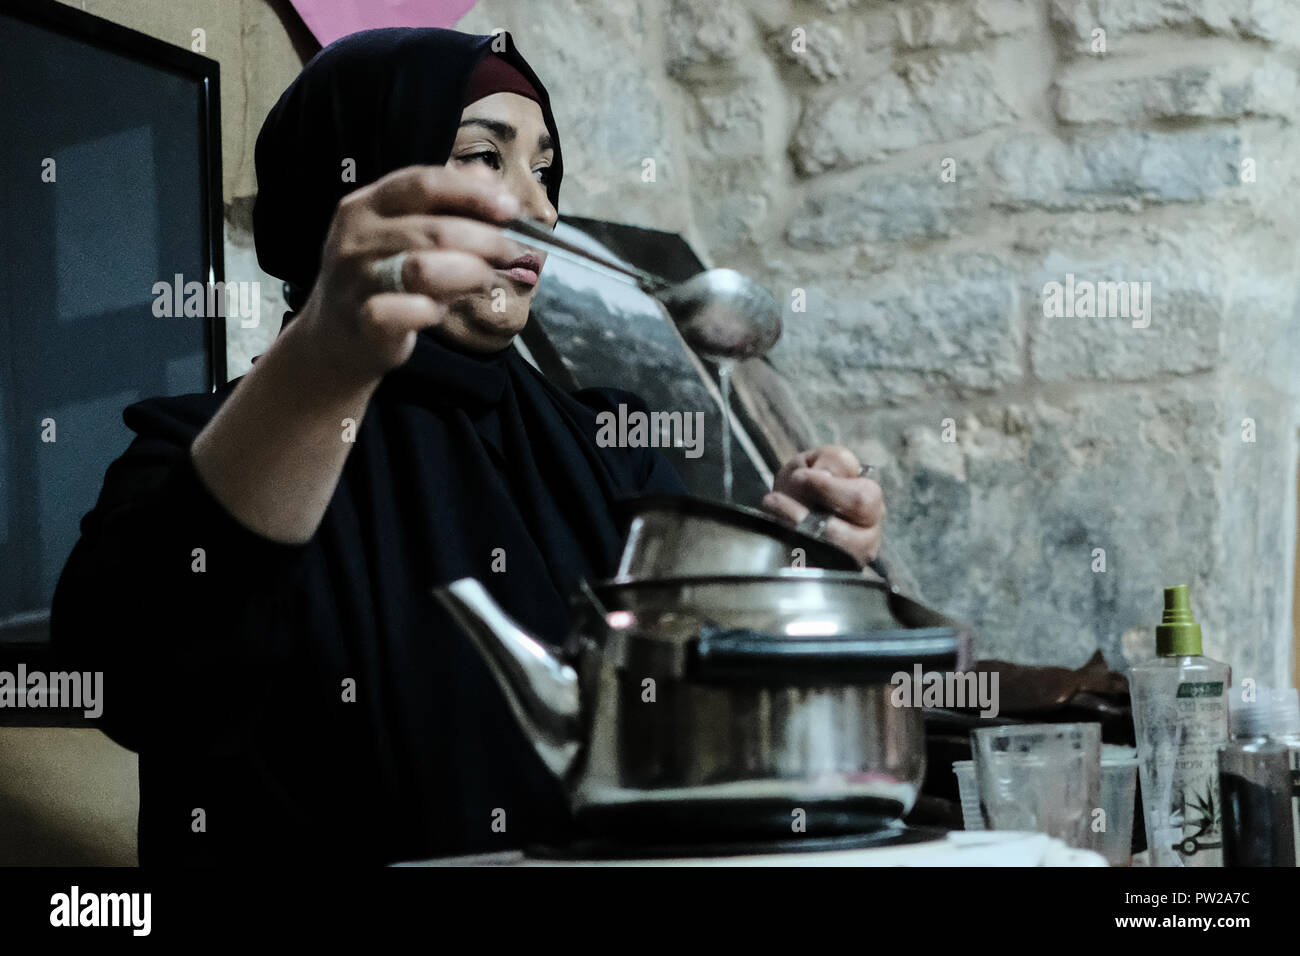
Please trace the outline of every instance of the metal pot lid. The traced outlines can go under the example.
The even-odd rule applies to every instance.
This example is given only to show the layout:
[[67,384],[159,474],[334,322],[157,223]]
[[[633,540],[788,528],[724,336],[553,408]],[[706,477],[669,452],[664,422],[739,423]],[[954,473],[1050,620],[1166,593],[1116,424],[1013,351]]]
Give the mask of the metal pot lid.
[[787,569],[775,574],[759,576],[718,575],[660,580],[607,581],[595,586],[594,593],[605,609],[606,635],[618,658],[628,665],[679,676],[726,680],[791,677],[786,683],[831,679],[838,683],[868,682],[918,662],[925,668],[951,668],[969,658],[969,631],[958,623],[858,574],[812,569]]
[[918,617],[911,610],[921,607],[897,595],[881,582],[869,581],[859,574],[813,568],[788,569],[765,575],[703,575],[654,579],[614,579],[595,585],[595,592],[603,606],[626,623],[629,615],[644,627],[662,626],[671,630],[677,620],[687,627],[698,625],[748,629],[787,636],[832,636],[838,634],[858,634],[940,624],[939,619]]
[[621,530],[626,533],[636,518],[657,513],[702,519],[779,541],[791,551],[796,548],[803,549],[810,567],[836,571],[859,572],[859,564],[853,556],[835,545],[797,530],[764,512],[744,506],[713,501],[685,495],[651,495],[622,499],[614,504],[614,512]]

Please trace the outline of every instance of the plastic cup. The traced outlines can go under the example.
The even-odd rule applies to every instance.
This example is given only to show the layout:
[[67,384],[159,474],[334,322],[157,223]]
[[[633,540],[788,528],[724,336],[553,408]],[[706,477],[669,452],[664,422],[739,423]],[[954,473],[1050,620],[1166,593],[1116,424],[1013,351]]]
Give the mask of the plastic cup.
[[1103,855],[1112,866],[1130,866],[1132,862],[1131,846],[1134,821],[1138,762],[1135,748],[1112,745],[1103,745],[1100,761],[1101,771],[1101,785],[1100,806],[1105,812],[1105,827],[1095,833],[1094,849]]
[[969,830],[981,830],[985,829],[980,810],[978,781],[973,760],[953,761],[952,768],[958,780],[959,793],[964,829]]
[[972,745],[983,819],[987,829],[1045,833],[1079,849],[1093,849],[1095,841],[1091,825],[1100,802],[1100,723],[1076,723],[996,726],[972,731]]

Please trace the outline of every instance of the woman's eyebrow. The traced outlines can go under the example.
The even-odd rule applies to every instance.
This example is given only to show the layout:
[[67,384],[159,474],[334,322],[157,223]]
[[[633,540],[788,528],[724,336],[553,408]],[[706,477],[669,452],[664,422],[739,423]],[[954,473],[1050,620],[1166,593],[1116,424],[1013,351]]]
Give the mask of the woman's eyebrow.
[[517,132],[514,126],[502,121],[483,118],[471,118],[461,122],[458,128],[463,128],[470,125],[477,125],[482,126],[494,133],[507,143],[514,140]]
[[[461,121],[458,129],[473,125],[481,126],[496,134],[503,142],[511,142],[516,138],[517,130],[513,125],[503,121],[485,118],[472,118]],[[538,145],[538,151],[554,150],[554,141],[550,133],[544,133],[539,136]]]

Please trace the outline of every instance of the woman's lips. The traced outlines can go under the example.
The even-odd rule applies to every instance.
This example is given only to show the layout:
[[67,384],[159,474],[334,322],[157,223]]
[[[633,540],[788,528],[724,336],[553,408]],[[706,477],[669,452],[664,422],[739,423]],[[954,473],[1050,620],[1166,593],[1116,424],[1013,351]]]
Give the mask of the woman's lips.
[[507,269],[498,269],[497,271],[501,272],[513,279],[531,286],[535,286],[539,279],[539,273],[534,269],[522,266],[515,266]]
[[536,286],[542,266],[542,259],[534,254],[528,253],[521,256],[504,267],[497,270],[517,281],[530,286]]

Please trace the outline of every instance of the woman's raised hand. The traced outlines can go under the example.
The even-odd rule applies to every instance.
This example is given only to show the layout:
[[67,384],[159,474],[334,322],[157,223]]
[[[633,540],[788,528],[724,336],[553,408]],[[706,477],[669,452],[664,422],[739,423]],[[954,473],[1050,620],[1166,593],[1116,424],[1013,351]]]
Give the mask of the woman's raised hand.
[[518,199],[472,173],[440,166],[420,166],[401,169],[345,196],[338,204],[322,252],[322,261],[317,281],[295,325],[312,340],[328,370],[336,374],[343,388],[371,385],[411,356],[418,330],[441,323],[454,299],[483,291],[502,281],[493,269],[505,266],[518,255],[518,248],[492,224],[511,219],[519,210]]
[[[441,167],[413,167],[396,172],[347,196],[338,205],[324,246],[320,274],[304,308],[240,382],[191,445],[191,458],[202,483],[238,522],[265,537],[285,543],[305,543],[314,534],[330,501],[354,440],[348,437],[365,415],[370,399],[384,374],[409,358],[419,329],[441,323],[454,299],[500,282],[493,267],[510,263],[518,251],[493,224],[514,216],[518,204],[475,176]],[[404,253],[401,271],[385,271],[384,260]]]

